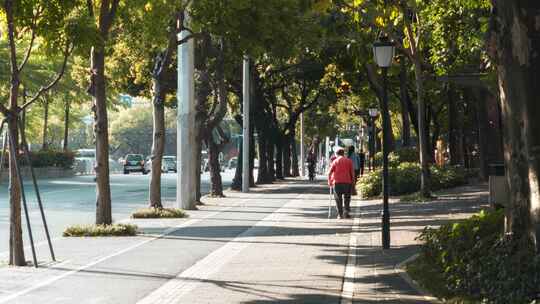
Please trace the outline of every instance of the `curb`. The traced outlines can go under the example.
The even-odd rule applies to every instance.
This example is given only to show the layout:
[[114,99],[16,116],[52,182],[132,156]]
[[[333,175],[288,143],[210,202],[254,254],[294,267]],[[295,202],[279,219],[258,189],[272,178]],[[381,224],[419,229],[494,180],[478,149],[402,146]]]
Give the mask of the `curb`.
[[409,276],[405,269],[405,265],[409,263],[419,257],[418,252],[405,260],[398,264],[394,268],[394,272],[397,274],[405,281],[416,291],[426,300],[435,303],[443,303],[439,298],[434,297]]

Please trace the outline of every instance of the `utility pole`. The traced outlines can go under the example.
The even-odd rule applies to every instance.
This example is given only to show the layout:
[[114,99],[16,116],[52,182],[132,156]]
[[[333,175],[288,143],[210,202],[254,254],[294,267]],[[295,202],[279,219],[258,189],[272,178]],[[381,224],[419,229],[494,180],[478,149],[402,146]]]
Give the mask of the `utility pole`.
[[245,193],[249,192],[250,180],[250,136],[250,81],[249,58],[246,56],[244,56],[243,63],[243,142],[242,183],[242,192]]
[[305,148],[304,141],[304,117],[302,112],[300,115],[300,151],[301,171],[301,177],[304,177],[305,175],[305,153],[304,146]]
[[[178,86],[177,95],[178,103],[177,126],[177,151],[178,155],[177,170],[177,207],[185,209],[194,209],[196,198],[196,180],[198,171],[196,167],[197,152],[196,149],[194,124],[195,126],[195,114],[194,77],[194,42],[192,38],[178,46]],[[178,42],[191,35],[189,31],[185,30],[178,34]],[[188,24],[190,19],[186,9],[184,21]]]

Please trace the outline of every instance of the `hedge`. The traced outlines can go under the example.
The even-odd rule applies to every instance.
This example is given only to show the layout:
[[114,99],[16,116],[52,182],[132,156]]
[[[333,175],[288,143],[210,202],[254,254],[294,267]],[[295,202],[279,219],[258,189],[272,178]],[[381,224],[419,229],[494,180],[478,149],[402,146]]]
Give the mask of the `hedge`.
[[[540,256],[536,255],[532,248],[526,250],[518,247],[503,236],[504,218],[503,211],[483,211],[469,219],[454,223],[447,224],[435,229],[426,227],[418,238],[423,243],[420,254],[417,260],[407,267],[412,277],[437,296],[445,298],[458,298],[481,303],[531,303],[539,298],[540,286]],[[420,268],[423,271],[414,271]]]
[[[74,152],[68,151],[42,150],[38,151],[30,151],[30,159],[33,167],[37,168],[46,167],[56,167],[65,169],[69,169],[73,167],[75,156]],[[26,161],[26,157],[20,157],[22,166],[27,166],[28,162]]]
[[[421,170],[419,163],[404,162],[394,167],[389,167],[389,191],[390,195],[401,195],[414,193],[420,190],[421,182],[420,180]],[[447,166],[443,167],[432,166],[430,170],[431,174],[430,178],[432,190],[437,190],[459,186],[466,184],[466,176],[464,170],[458,167]],[[381,168],[372,172],[369,172],[360,178],[358,183],[357,188],[362,198],[374,197],[380,195],[382,190],[382,175]]]

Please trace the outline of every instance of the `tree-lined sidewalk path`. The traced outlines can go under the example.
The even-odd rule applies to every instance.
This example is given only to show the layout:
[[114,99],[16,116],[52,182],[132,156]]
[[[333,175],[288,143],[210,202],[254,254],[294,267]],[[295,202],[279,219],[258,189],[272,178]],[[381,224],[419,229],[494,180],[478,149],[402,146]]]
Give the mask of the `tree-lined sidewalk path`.
[[[354,200],[354,220],[327,219],[328,194],[326,186],[310,184],[302,181],[289,181],[283,183],[259,187],[250,194],[229,193],[227,198],[213,199],[207,198],[198,211],[191,211],[188,219],[162,220],[133,220],[144,234],[128,238],[78,238],[57,240],[55,244],[59,262],[51,264],[43,263],[39,269],[0,267],[0,303],[283,303],[420,303],[429,301],[401,278],[395,266],[416,252],[414,236],[426,225],[437,225],[455,216],[464,216],[479,209],[477,189],[462,189],[459,193],[469,193],[468,200],[445,200],[419,205],[393,202],[392,243],[393,249],[383,252],[380,248],[380,202]],[[47,257],[45,246],[38,249],[38,257]]]

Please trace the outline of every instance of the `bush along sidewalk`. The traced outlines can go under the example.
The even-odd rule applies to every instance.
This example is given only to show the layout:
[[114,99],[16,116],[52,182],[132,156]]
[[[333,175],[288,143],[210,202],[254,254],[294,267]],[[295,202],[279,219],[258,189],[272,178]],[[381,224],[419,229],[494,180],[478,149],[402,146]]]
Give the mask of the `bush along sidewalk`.
[[140,209],[134,212],[131,216],[131,218],[136,219],[145,219],[166,218],[184,218],[189,216],[183,209],[175,208],[158,208],[150,207],[146,208]]
[[76,225],[66,228],[62,235],[65,237],[89,237],[124,236],[136,236],[138,227],[136,225],[128,224],[123,224],[119,224],[103,225]]
[[540,256],[536,255],[533,249],[520,249],[503,236],[504,218],[503,211],[483,211],[466,220],[455,223],[444,225],[437,229],[425,228],[418,238],[423,244],[418,258],[406,266],[409,274],[413,279],[435,296],[452,303],[537,303],[540,290]]
[[[420,180],[421,168],[418,163],[408,162],[404,162],[389,168],[389,187],[390,195],[402,195],[415,193],[420,190]],[[466,184],[466,175],[464,170],[460,168],[450,166],[440,167],[432,166],[430,170],[431,174],[431,183],[433,191],[455,187]],[[360,178],[358,183],[357,188],[362,198],[366,198],[375,197],[381,194],[382,186],[382,179],[381,168],[372,172],[369,172]]]

